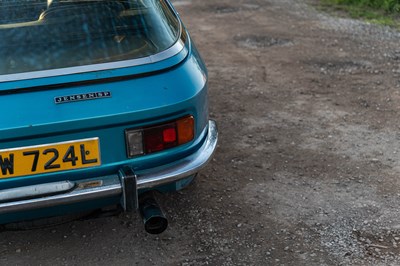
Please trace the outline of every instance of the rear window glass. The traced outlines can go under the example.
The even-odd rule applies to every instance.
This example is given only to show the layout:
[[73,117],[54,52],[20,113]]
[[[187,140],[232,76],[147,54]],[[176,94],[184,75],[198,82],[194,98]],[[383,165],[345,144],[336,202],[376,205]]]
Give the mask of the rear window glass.
[[88,0],[52,0],[44,1],[30,0],[20,1],[2,0],[0,4],[0,75],[46,70],[119,61],[141,58],[158,53],[167,49],[175,43],[179,37],[179,22],[166,3],[162,0],[102,0],[98,1]]

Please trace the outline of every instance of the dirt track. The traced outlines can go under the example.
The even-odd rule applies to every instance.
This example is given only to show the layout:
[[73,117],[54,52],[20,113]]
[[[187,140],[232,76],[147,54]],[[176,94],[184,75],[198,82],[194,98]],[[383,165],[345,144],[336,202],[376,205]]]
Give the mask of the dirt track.
[[220,144],[214,160],[198,177],[193,185],[179,193],[162,196],[163,204],[170,218],[170,228],[159,237],[145,234],[139,216],[123,214],[112,217],[73,222],[45,229],[0,233],[0,265],[53,265],[57,264],[76,265],[308,265],[400,265],[400,216],[399,212],[400,192],[400,146],[399,141],[400,61],[399,34],[389,29],[321,14],[301,0],[175,0],[175,4],[193,37],[208,66],[210,78],[211,117],[217,120],[220,132]]

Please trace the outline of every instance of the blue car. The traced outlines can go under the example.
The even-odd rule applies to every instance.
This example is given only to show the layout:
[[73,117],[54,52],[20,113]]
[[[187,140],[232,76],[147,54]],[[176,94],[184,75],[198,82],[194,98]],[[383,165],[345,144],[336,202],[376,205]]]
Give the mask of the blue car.
[[168,223],[154,196],[154,192],[178,191],[188,185],[199,171],[210,161],[217,145],[218,134],[215,122],[208,119],[207,70],[180,18],[169,0],[12,0],[0,3],[0,211],[0,225],[101,209],[110,206],[117,206],[126,211],[140,210],[148,233],[160,233],[166,229]]

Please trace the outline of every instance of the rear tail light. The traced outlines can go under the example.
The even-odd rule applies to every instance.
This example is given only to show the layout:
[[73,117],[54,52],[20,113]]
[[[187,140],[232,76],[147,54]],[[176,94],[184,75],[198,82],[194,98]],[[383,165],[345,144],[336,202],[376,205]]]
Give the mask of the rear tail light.
[[125,134],[126,138],[128,153],[129,157],[152,153],[175,147],[189,142],[194,139],[194,120],[193,116],[188,116],[172,122],[155,126],[140,129],[126,130]]

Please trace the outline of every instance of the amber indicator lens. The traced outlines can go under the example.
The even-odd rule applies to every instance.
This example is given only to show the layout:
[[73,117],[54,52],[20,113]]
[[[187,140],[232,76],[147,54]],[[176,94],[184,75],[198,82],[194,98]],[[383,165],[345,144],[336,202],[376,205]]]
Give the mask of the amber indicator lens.
[[194,120],[193,116],[189,116],[181,119],[177,121],[178,135],[178,144],[180,145],[189,142],[194,139]]

